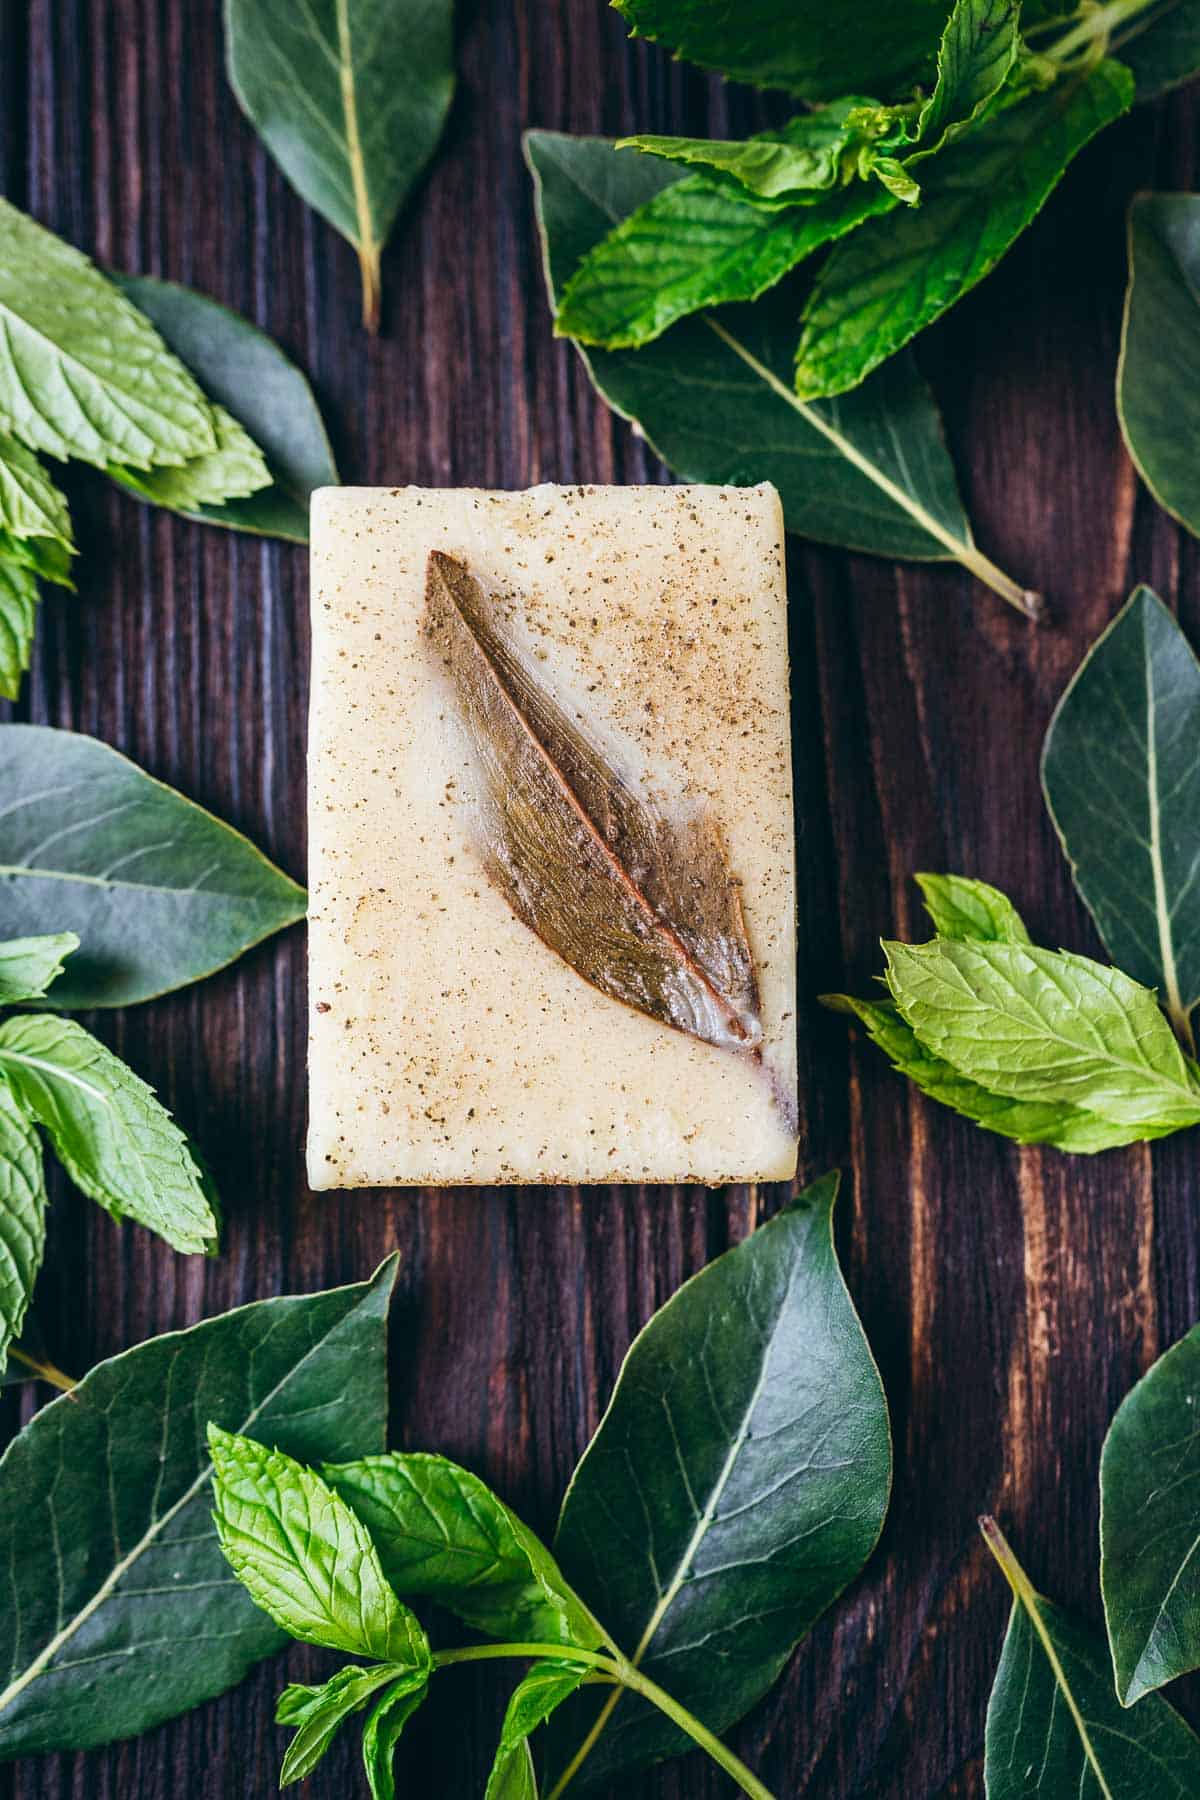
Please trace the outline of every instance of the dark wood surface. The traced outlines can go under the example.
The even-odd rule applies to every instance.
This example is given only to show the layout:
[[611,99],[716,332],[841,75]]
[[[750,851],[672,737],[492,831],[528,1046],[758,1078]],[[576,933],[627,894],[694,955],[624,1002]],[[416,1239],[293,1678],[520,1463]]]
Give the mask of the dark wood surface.
[[[735,1740],[780,1798],[979,1796],[984,1712],[1006,1612],[1003,1584],[977,1540],[976,1513],[995,1508],[1041,1587],[1096,1621],[1097,1456],[1108,1419],[1133,1378],[1200,1315],[1195,1134],[1090,1160],[1017,1150],[924,1103],[812,1002],[817,991],[869,983],[881,933],[921,934],[911,870],[953,868],[992,879],[1015,896],[1040,941],[1097,951],[1037,790],[1037,753],[1054,698],[1135,579],[1153,580],[1200,639],[1200,551],[1140,489],[1120,444],[1112,397],[1124,265],[1123,207],[1136,188],[1196,186],[1196,91],[1138,112],[1092,147],[999,273],[923,343],[982,546],[1051,598],[1056,626],[1034,630],[958,570],[896,566],[795,545],[791,570],[800,886],[800,1022],[805,1174],[847,1168],[839,1232],[849,1280],[888,1385],[897,1454],[895,1498],[880,1551]],[[511,486],[542,480],[638,481],[663,475],[594,397],[571,350],[551,338],[518,133],[525,124],[614,133],[631,128],[726,132],[762,122],[763,103],[633,45],[601,0],[464,0],[459,91],[442,154],[396,230],[386,256],[384,336],[360,334],[354,253],[296,199],[243,120],[225,81],[216,0],[0,0],[0,189],[103,262],[191,283],[256,319],[311,372],[347,480]],[[364,1277],[393,1245],[404,1254],[393,1324],[393,1441],[465,1460],[546,1532],[633,1333],[683,1278],[779,1204],[778,1191],[458,1191],[312,1196],[305,1187],[304,934],[296,930],[204,985],[97,1027],[167,1098],[216,1164],[229,1220],[219,1260],[182,1259],[58,1185],[36,1309],[53,1354],[70,1370],[244,1300]],[[303,877],[307,589],[305,553],[175,521],[72,469],[69,482],[82,549],[80,594],[45,603],[32,680],[14,716],[94,732],[249,833],[293,874]],[[2,1800],[235,1800],[272,1795],[284,1736],[270,1722],[280,1682],[323,1665],[299,1649],[210,1705],[135,1742],[0,1770]],[[447,1673],[402,1741],[400,1792],[466,1799],[483,1791],[507,1676]],[[730,1784],[696,1758],[621,1786],[625,1800],[715,1800]],[[303,1791],[322,1800],[365,1792],[350,1732]],[[26,1389],[0,1397],[6,1435],[41,1397]]]

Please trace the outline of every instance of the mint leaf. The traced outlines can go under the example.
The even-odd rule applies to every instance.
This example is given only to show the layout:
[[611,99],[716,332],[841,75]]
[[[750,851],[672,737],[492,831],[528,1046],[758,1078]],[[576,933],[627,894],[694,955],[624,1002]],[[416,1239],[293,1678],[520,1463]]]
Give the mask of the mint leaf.
[[141,472],[110,463],[106,473],[141,498],[184,514],[194,514],[207,505],[218,509],[225,502],[245,498],[270,485],[271,478],[261,452],[236,419],[221,406],[213,406],[213,418],[217,448],[176,468],[163,467]]
[[987,1713],[984,1768],[988,1800],[1062,1800],[1063,1795],[1097,1796],[1097,1800],[1191,1800],[1200,1790],[1200,1742],[1179,1714],[1156,1694],[1124,1713],[1113,1690],[1112,1671],[1103,1641],[1037,1593],[994,1523],[982,1521],[985,1538],[1014,1591],[1013,1607]]
[[1015,1099],[1074,1104],[1116,1125],[1177,1128],[1200,1121],[1200,1090],[1152,993],[1120,972],[1068,952],[1052,952],[1023,944],[938,940],[918,947],[885,942],[888,985],[903,1017],[926,1048],[989,1090]]
[[[718,1733],[741,1717],[774,1682],[793,1648],[871,1554],[886,1511],[891,1475],[890,1433],[883,1388],[837,1264],[831,1226],[838,1177],[829,1175],[682,1287],[634,1341],[599,1429],[571,1479],[553,1548],[565,1575],[645,1675],[667,1687],[673,1699]],[[688,1739],[639,1695],[584,1685],[550,1721],[548,1761],[558,1777],[590,1739],[590,1748],[571,1790],[603,1786],[621,1773],[682,1750]]]
[[0,1377],[6,1369],[8,1347],[20,1334],[44,1252],[46,1198],[41,1147],[36,1131],[7,1087],[0,1080]]
[[530,1735],[581,1686],[586,1670],[547,1660],[533,1665],[511,1697],[506,1712],[496,1756],[484,1800],[537,1800],[537,1789],[529,1743]]
[[8,1006],[19,1002],[42,997],[63,971],[63,959],[78,948],[79,939],[70,932],[0,942],[0,1006]]
[[860,125],[847,123],[850,113],[875,113],[876,102],[850,95],[810,113],[799,114],[778,130],[765,132],[744,141],[639,135],[619,140],[616,149],[631,147],[668,160],[705,166],[726,175],[759,198],[797,203],[814,200],[840,185],[855,172],[854,153],[868,146],[872,138]]
[[309,498],[316,488],[338,484],[339,477],[324,425],[308,381],[273,340],[245,319],[204,295],[176,284],[151,278],[116,274],[113,279],[130,300],[145,313],[216,404],[237,419],[266,457],[272,485],[242,500],[219,505],[184,506],[185,515],[216,526],[307,542]]
[[[0,724],[0,863],[6,870],[4,890],[6,930],[33,936],[47,918],[75,932],[82,944],[55,990],[55,1005],[64,1008],[123,1005],[155,996],[214,972],[265,937],[304,916],[306,894],[235,831],[93,738],[44,727]],[[53,797],[54,823],[47,825],[46,805]]]
[[562,290],[555,325],[556,333],[609,348],[637,347],[652,341],[680,318],[708,307],[757,298],[812,252],[896,203],[881,185],[857,183],[801,207],[766,208],[732,186],[703,176],[688,176],[666,188],[623,221],[583,261]]
[[1105,1439],[1100,1468],[1101,1522],[1101,1585],[1118,1695],[1126,1708],[1174,1678],[1200,1667],[1200,1441],[1196,1429],[1200,1395],[1200,1327],[1196,1327],[1166,1352],[1122,1401]]
[[279,1784],[281,1788],[303,1778],[315,1767],[328,1750],[346,1719],[363,1708],[378,1689],[394,1679],[395,1671],[389,1664],[364,1669],[354,1665],[341,1669],[326,1682],[317,1686],[290,1685],[281,1693],[276,1710],[276,1723],[296,1726],[296,1732],[289,1745],[280,1769]]
[[115,460],[137,468],[183,463],[214,449],[216,441],[211,409],[193,378],[168,351],[154,328],[84,256],[6,201],[0,199],[0,414],[10,431],[29,447],[63,459],[76,457],[104,468]]
[[744,0],[737,6],[711,4],[713,0],[613,0],[634,35],[663,44],[679,56],[738,81],[785,89],[808,100],[824,100],[853,89],[888,93],[905,88],[930,67],[948,4],[938,0],[879,0],[856,7],[852,17],[834,15],[820,0]]
[[920,207],[862,229],[833,251],[818,275],[806,305],[796,363],[796,392],[805,400],[851,388],[958,300],[989,272],[1037,214],[1072,159],[1097,131],[1128,109],[1133,97],[1133,80],[1121,65],[1107,59],[1081,75],[995,114],[929,164]]
[[[639,428],[654,450],[684,480],[747,485],[770,479],[781,493],[788,529],[823,541],[887,556],[958,559],[1023,608],[1031,598],[978,554],[959,495],[933,397],[908,357],[899,357],[850,398],[807,407],[790,388],[796,302],[783,289],[752,306],[685,321],[641,352],[581,352],[589,378],[612,407]],[[536,132],[526,136],[552,305],[582,257],[620,220],[678,177],[658,160],[616,153],[610,141]]]
[[23,675],[29,666],[39,597],[36,578],[31,570],[6,558],[0,545],[0,699],[16,699],[19,694]]
[[50,538],[73,550],[73,532],[67,500],[46,472],[38,457],[10,433],[0,429],[0,528],[15,538]]
[[1200,536],[1200,491],[1195,478],[1200,429],[1200,194],[1142,194],[1134,198],[1128,215],[1129,272],[1117,382],[1118,414],[1128,452],[1156,500],[1192,533]]
[[1192,1013],[1200,997],[1200,718],[1200,666],[1176,621],[1150,589],[1141,586],[1089,652],[1057,706],[1042,750],[1042,778],[1047,803],[1078,887],[1114,960],[1144,985],[1156,987],[1177,1031],[1190,1043]]
[[1022,1143],[1044,1143],[1066,1152],[1085,1155],[1171,1133],[1176,1125],[1115,1124],[1071,1103],[1013,1099],[990,1091],[926,1049],[892,1003],[865,1001],[842,995],[824,995],[821,1004],[859,1018],[872,1041],[889,1057],[898,1073],[910,1078],[926,1095],[985,1128]]
[[155,1338],[96,1366],[64,1397],[40,1410],[0,1458],[0,1542],[20,1548],[10,1563],[0,1620],[0,1757],[96,1746],[149,1729],[235,1684],[257,1660],[282,1648],[284,1637],[251,1600],[222,1557],[215,1533],[204,1421],[213,1417],[230,1430],[263,1434],[306,1460],[382,1445],[387,1412],[386,1319],[397,1261],[392,1257],[369,1282],[314,1295],[258,1301],[191,1328]]
[[953,874],[916,873],[914,877],[921,891],[925,907],[939,936],[952,938],[1029,944],[1029,933],[1011,901],[998,889],[982,881]]
[[0,1026],[0,1073],[25,1113],[48,1132],[56,1153],[77,1185],[119,1220],[129,1218],[155,1231],[177,1250],[193,1253],[212,1249],[218,1228],[205,1180],[186,1139],[148,1085],[76,1022],[55,1017],[30,1015],[9,1019]]
[[348,1506],[311,1470],[284,1454],[210,1424],[209,1445],[214,1467],[215,1520],[222,1551],[254,1601],[282,1628],[301,1641],[397,1664],[404,1669],[428,1670],[431,1666],[429,1647],[419,1623],[389,1587],[368,1532]]
[[74,590],[75,584],[72,574],[73,549],[58,539],[47,536],[20,537],[0,527],[0,562],[17,565],[39,578]]
[[396,215],[439,140],[454,91],[452,0],[339,0],[338,6],[296,7],[291,0],[225,0],[229,77],[240,105],[300,195],[357,248],[362,274],[364,321],[372,331],[379,323],[381,251]]
[[394,1800],[395,1792],[393,1765],[395,1747],[409,1719],[425,1700],[428,1683],[427,1673],[405,1675],[386,1690],[373,1709],[364,1727],[362,1750],[364,1766],[373,1800]]
[[1013,73],[1021,46],[1018,24],[1020,7],[1017,0],[956,0],[939,44],[935,85],[927,100],[916,111],[909,141],[919,146],[914,161],[929,157],[961,138],[977,124]]
[[324,1479],[365,1525],[376,1547],[387,1580],[399,1594],[431,1596],[477,1630],[496,1638],[521,1642],[576,1644],[585,1648],[600,1648],[604,1636],[566,1581],[551,1554],[529,1528],[474,1474],[438,1455],[391,1453],[321,1470]]

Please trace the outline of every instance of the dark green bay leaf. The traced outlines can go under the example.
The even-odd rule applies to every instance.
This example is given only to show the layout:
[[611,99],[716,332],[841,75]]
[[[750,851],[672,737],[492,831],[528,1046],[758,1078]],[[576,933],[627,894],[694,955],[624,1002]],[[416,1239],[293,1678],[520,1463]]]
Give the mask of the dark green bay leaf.
[[0,198],[0,415],[11,432],[30,448],[64,459],[75,457],[105,467],[116,459],[143,470],[160,464],[178,465],[217,447],[210,406],[190,374],[168,350],[151,324],[83,254]]
[[889,990],[906,1022],[926,1049],[990,1091],[1013,1099],[1077,1105],[1112,1124],[1132,1126],[1147,1135],[1200,1122],[1200,1089],[1152,992],[1118,971],[1072,953],[1047,951],[1027,944],[940,939],[924,945],[885,944]]
[[687,60],[742,82],[787,90],[808,100],[826,100],[855,89],[892,95],[932,69],[935,50],[950,7],[949,0],[872,0],[855,8],[852,22],[844,12],[815,0],[745,0],[737,6],[714,5],[711,0],[613,0],[634,34],[661,44]]
[[305,913],[306,894],[237,832],[145,773],[114,750],[86,736],[45,727],[3,724],[0,728],[0,926],[5,936],[34,935],[50,929],[74,931],[81,944],[53,991],[56,1008],[115,1006],[148,999],[208,975]]
[[1132,19],[1126,29],[1118,31],[1113,44],[1114,53],[1132,70],[1136,80],[1138,100],[1147,100],[1191,79],[1200,71],[1200,0],[1164,0],[1145,15]]
[[1101,1583],[1118,1695],[1126,1707],[1176,1677],[1200,1666],[1200,1433],[1200,1325],[1167,1351],[1124,1399],[1110,1427],[1101,1458]]
[[480,1632],[506,1641],[565,1644],[599,1649],[604,1636],[539,1539],[476,1475],[444,1458],[431,1454],[390,1452],[338,1466],[325,1465],[321,1475],[366,1526],[378,1550],[385,1575],[397,1594],[430,1596]]
[[1200,536],[1200,195],[1161,193],[1136,196],[1129,212],[1129,272],[1117,382],[1118,415],[1129,454],[1157,501],[1192,532]]
[[0,698],[12,700],[18,697],[24,673],[29,667],[39,595],[36,576],[29,568],[0,555]]
[[926,1048],[892,1002],[866,1001],[843,995],[822,995],[822,1004],[858,1018],[873,1043],[887,1055],[898,1072],[912,1080],[926,1095],[985,1128],[1022,1143],[1043,1143],[1074,1154],[1089,1154],[1172,1133],[1175,1125],[1116,1124],[1071,1103],[1012,1098],[992,1091],[959,1072],[953,1065]]
[[993,1520],[981,1521],[985,1538],[1014,1591],[1014,1604],[988,1709],[985,1739],[985,1780],[988,1800],[1149,1800],[1193,1800],[1200,1791],[1200,1742],[1180,1715],[1158,1695],[1147,1697],[1133,1711],[1123,1711],[1113,1691],[1111,1666],[1102,1640],[1036,1592]]
[[24,1001],[43,997],[55,980],[62,974],[65,958],[78,948],[78,940],[71,932],[52,935],[11,940],[0,942],[0,1006],[8,1006]]
[[[272,340],[248,321],[204,295],[175,284],[146,277],[118,275],[112,278],[153,324],[215,402],[238,420],[265,456],[273,483],[246,498],[221,505],[184,505],[185,515],[232,529],[304,542],[308,540],[308,501],[315,488],[338,484],[339,477],[321,416],[307,379]],[[154,484],[143,482],[138,490],[157,500]]]
[[224,0],[229,77],[242,108],[300,195],[357,248],[362,272],[364,323],[376,330],[379,321],[381,251],[401,205],[432,154],[441,135],[454,90],[452,0],[314,0],[300,8],[290,0]]
[[0,1565],[6,1570],[0,1616],[0,1757],[97,1745],[145,1730],[232,1686],[254,1662],[282,1647],[285,1635],[258,1609],[224,1562],[211,1516],[211,1468],[204,1431],[209,1419],[312,1462],[382,1447],[387,1414],[386,1317],[396,1264],[393,1257],[370,1282],[308,1297],[270,1299],[150,1341],[96,1366],[70,1393],[40,1411],[0,1458]]
[[1192,1011],[1200,997],[1200,666],[1174,618],[1150,589],[1141,586],[1090,651],[1060,701],[1047,734],[1042,757],[1042,780],[1047,803],[1078,887],[1116,964],[1145,986],[1156,988],[1178,1032],[1190,1040]]
[[803,327],[796,359],[796,391],[804,400],[846,391],[908,342],[987,275],[1040,210],[1073,158],[1100,129],[1128,109],[1133,97],[1133,79],[1118,62],[1107,60],[995,114],[929,164],[920,207],[864,226],[832,251],[817,277],[803,313]]
[[[860,1569],[878,1540],[890,1490],[892,1446],[881,1382],[837,1264],[831,1232],[836,1175],[809,1187],[790,1207],[684,1285],[650,1322],[629,1351],[607,1412],[572,1479],[554,1548],[564,1573],[636,1665],[714,1732],[732,1725],[772,1685],[797,1642]],[[689,1740],[638,1696],[586,1687],[559,1708],[549,1724],[550,1764],[556,1776],[577,1765],[572,1792],[603,1785],[624,1771],[680,1752]]]
[[[798,401],[790,384],[797,304],[783,288],[752,305],[685,320],[642,351],[579,351],[596,389],[617,413],[634,424],[661,458],[684,480],[745,485],[771,480],[781,494],[788,529],[820,541],[884,556],[920,559],[955,559],[1025,611],[1036,602],[978,552],[964,513],[933,397],[908,358],[896,358],[852,396],[808,406]],[[615,151],[611,141],[532,131],[526,138],[552,304],[582,257],[617,223],[679,174],[656,159]]]
[[36,1130],[24,1114],[10,1090],[0,1080],[0,1377],[5,1373],[9,1347],[21,1331],[44,1253],[46,1199],[42,1150]]

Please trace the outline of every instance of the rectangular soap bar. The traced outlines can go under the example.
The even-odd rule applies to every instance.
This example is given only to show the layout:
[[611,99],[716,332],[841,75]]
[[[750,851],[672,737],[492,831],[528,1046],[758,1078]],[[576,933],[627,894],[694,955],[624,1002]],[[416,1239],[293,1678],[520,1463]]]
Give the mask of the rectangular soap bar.
[[[310,1182],[314,1188],[480,1183],[705,1182],[788,1179],[796,1168],[794,865],[784,554],[780,503],[773,488],[540,486],[524,492],[324,488],[312,502],[312,679],[309,751],[310,937]],[[739,884],[764,1018],[761,1062],[688,1036],[591,987],[517,917],[484,872],[472,839],[470,746],[454,719],[454,695],[423,626],[427,557],[435,549],[460,559],[505,602],[504,632],[543,687],[623,764],[664,791],[712,808]]]

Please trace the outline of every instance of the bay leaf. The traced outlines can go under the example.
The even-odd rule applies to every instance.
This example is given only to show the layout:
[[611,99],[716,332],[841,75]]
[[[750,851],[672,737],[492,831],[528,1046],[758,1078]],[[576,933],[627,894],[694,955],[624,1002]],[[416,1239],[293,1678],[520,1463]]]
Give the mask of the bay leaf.
[[53,1004],[62,1009],[123,1005],[153,997],[211,974],[264,938],[305,915],[305,893],[237,832],[148,775],[119,753],[87,736],[46,727],[0,724],[0,926],[5,936],[36,935],[50,928],[74,931],[81,945],[54,989]]
[[1159,504],[1197,536],[1200,531],[1200,195],[1157,193],[1136,196],[1129,210],[1128,235],[1129,268],[1117,384],[1118,414],[1126,445],[1139,472]]
[[1014,1592],[1013,1608],[988,1708],[985,1738],[985,1777],[987,1800],[1125,1800],[1192,1800],[1200,1790],[1200,1741],[1176,1711],[1158,1695],[1148,1697],[1130,1712],[1122,1709],[1113,1690],[1112,1674],[1103,1640],[1037,1593],[993,1520],[980,1521],[985,1538]]
[[703,811],[671,820],[613,772],[600,751],[541,688],[497,629],[481,586],[463,562],[434,551],[427,562],[426,630],[448,673],[477,759],[483,796],[476,844],[487,874],[520,919],[591,985],[664,1024],[720,1047],[751,1050],[761,1039],[757,986],[735,875],[728,866],[719,830]]
[[[5,1374],[9,1345],[20,1335],[44,1253],[46,1200],[42,1148],[35,1129],[6,1085],[0,1080],[0,1378]],[[22,1379],[32,1374],[24,1370]]]
[[788,91],[809,100],[827,100],[849,90],[900,92],[932,68],[934,55],[950,0],[871,0],[855,7],[852,21],[817,0],[742,0],[737,6],[713,5],[710,0],[613,0],[633,34],[664,45],[680,57],[735,80]]
[[[805,1191],[789,1207],[685,1284],[648,1323],[626,1358],[607,1412],[568,1487],[554,1548],[562,1571],[641,1670],[716,1733],[735,1723],[773,1683],[798,1641],[861,1568],[878,1539],[891,1489],[891,1445],[884,1390],[835,1258],[831,1216],[839,1180],[831,1174]],[[690,1740],[639,1697],[587,1687],[559,1708],[549,1723],[549,1762],[555,1779],[575,1768],[571,1792],[602,1787],[629,1770],[682,1751]]]
[[1200,1329],[1198,1325],[1163,1355],[1123,1401],[1106,1436],[1101,1462],[1101,1584],[1118,1696],[1127,1708],[1165,1683],[1200,1666],[1200,1433]]
[[1115,963],[1144,986],[1156,988],[1177,1032],[1191,1043],[1191,1016],[1200,996],[1200,667],[1177,622],[1149,587],[1141,587],[1093,646],[1060,700],[1048,730],[1042,754],[1042,780],[1046,801],[1081,894]]
[[187,516],[231,529],[303,542],[308,541],[308,502],[315,488],[339,483],[339,475],[318,406],[306,377],[273,340],[247,320],[201,293],[163,280],[117,274],[112,279],[154,325],[211,398],[238,421],[265,456],[273,483],[243,499],[214,505],[182,506]]
[[[652,449],[682,480],[737,485],[771,481],[780,492],[788,529],[815,540],[886,557],[958,561],[1022,611],[1037,612],[1037,600],[979,552],[962,504],[934,399],[909,356],[896,356],[852,394],[810,405],[799,401],[791,385],[799,296],[785,283],[758,302],[685,319],[641,351],[578,351],[600,396],[645,437]],[[552,306],[582,258],[617,224],[680,175],[658,159],[616,151],[611,140],[530,131],[525,139]]]
[[1134,72],[1138,100],[1150,99],[1191,79],[1200,71],[1200,0],[1163,0],[1162,4],[1130,19],[1123,29],[1119,27],[1113,39],[1113,52]]
[[402,204],[432,154],[441,135],[454,91],[452,0],[314,0],[299,8],[290,0],[224,0],[229,78],[241,107],[303,199],[357,248],[362,276],[364,324],[373,331],[379,324],[381,250]]
[[257,1608],[222,1558],[211,1514],[211,1471],[204,1426],[210,1419],[311,1462],[382,1447],[387,1416],[386,1317],[397,1262],[392,1257],[369,1282],[310,1296],[268,1299],[147,1342],[96,1366],[65,1396],[39,1411],[0,1458],[0,1758],[95,1746],[143,1731],[230,1687],[257,1661],[282,1647],[286,1636]]

